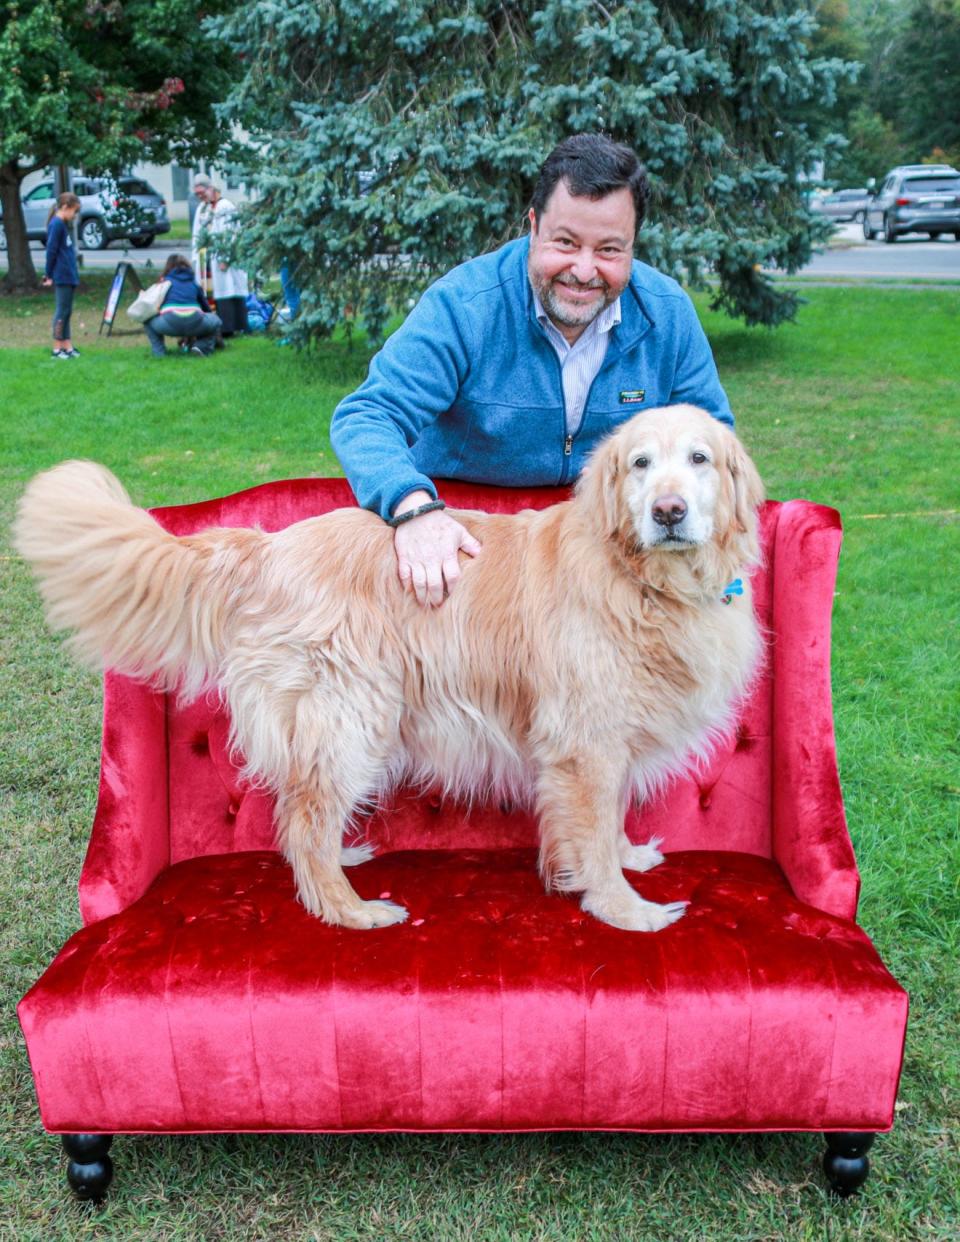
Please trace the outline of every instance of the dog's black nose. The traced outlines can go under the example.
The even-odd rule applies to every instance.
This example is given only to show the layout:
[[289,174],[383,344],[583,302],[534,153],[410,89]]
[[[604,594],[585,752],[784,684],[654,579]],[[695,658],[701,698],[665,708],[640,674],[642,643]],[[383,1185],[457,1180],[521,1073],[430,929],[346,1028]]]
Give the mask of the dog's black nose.
[[679,495],[671,494],[659,498],[653,503],[652,514],[654,522],[662,526],[671,527],[680,523],[687,514],[687,506],[685,502]]

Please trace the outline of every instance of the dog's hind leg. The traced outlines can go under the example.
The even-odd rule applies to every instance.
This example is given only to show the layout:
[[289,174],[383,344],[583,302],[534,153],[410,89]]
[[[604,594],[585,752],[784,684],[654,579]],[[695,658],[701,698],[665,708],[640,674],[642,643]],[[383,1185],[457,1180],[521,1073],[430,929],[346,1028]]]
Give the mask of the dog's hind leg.
[[396,731],[386,723],[400,714],[387,703],[362,693],[362,685],[354,685],[349,702],[329,684],[315,687],[298,697],[288,743],[289,765],[278,795],[277,822],[280,847],[293,868],[299,899],[308,910],[328,923],[361,929],[384,927],[407,919],[406,909],[386,900],[363,901],[345,877],[342,866],[365,861],[371,852],[363,846],[343,847],[343,838],[358,807],[368,803],[385,783],[391,754],[397,746]]
[[343,873],[341,857],[341,840],[344,822],[352,809],[327,780],[301,786],[284,794],[278,807],[278,825],[283,852],[292,865],[299,899],[308,910],[328,923],[359,929],[384,927],[407,919],[407,909],[387,900],[361,900]]
[[374,845],[369,842],[360,842],[351,845],[343,844],[340,853],[341,867],[351,867],[361,865],[373,859],[376,852]]
[[620,861],[623,868],[643,872],[650,870],[664,861],[664,856],[658,848],[662,841],[661,837],[653,837],[645,844],[635,844],[630,841],[625,832],[621,831],[619,835],[618,846]]
[[540,868],[548,889],[582,893],[581,907],[602,921],[627,930],[656,931],[681,918],[685,908],[683,901],[662,905],[646,901],[638,895],[623,876],[620,848],[624,810],[622,793],[626,774],[607,756],[580,756],[551,764],[541,774],[538,789],[541,845]]

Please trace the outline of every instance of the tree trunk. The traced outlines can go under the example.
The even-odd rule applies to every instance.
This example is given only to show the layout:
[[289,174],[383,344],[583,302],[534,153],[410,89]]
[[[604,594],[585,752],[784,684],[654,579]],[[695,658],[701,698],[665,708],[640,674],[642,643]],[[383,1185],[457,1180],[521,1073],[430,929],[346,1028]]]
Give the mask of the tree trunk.
[[7,239],[7,274],[0,286],[3,293],[19,293],[36,291],[38,284],[37,276],[30,252],[20,197],[20,187],[23,176],[15,160],[0,164],[0,200],[3,212],[2,225]]

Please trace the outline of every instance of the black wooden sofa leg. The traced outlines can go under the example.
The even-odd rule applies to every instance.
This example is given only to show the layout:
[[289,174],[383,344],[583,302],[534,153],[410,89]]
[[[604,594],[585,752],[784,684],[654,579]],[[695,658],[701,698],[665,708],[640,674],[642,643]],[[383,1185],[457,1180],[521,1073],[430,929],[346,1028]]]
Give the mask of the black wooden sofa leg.
[[825,1133],[827,1150],[824,1156],[823,1166],[831,1189],[843,1198],[856,1192],[864,1183],[869,1173],[869,1161],[866,1153],[874,1142],[875,1134],[871,1132]]
[[67,1169],[67,1180],[80,1200],[98,1202],[104,1198],[113,1176],[113,1165],[108,1152],[114,1136],[102,1134],[68,1134],[62,1136],[62,1142],[69,1158]]

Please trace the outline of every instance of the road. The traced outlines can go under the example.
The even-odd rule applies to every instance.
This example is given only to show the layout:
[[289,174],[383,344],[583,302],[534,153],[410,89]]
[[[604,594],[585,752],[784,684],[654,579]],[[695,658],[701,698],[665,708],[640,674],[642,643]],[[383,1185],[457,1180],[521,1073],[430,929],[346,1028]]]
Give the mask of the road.
[[[960,244],[951,237],[932,241],[924,235],[908,235],[891,245],[879,240],[865,242],[860,225],[840,224],[829,248],[812,259],[798,274],[812,278],[895,282],[915,280],[930,281],[960,281]],[[163,240],[146,249],[125,248],[119,241],[103,251],[80,251],[84,267],[91,269],[111,269],[121,260],[127,259],[141,266],[150,261],[154,267],[161,268],[171,252],[189,253],[189,242]],[[39,266],[37,255],[42,248],[34,244],[34,262]]]
[[[118,241],[101,250],[77,250],[82,268],[102,270],[114,268],[119,261],[128,260],[140,267],[150,261],[154,267],[162,268],[171,253],[183,253],[189,256],[190,244],[188,240],[180,241],[170,241],[160,239],[151,247],[140,249],[129,247]],[[39,243],[31,243],[30,247],[35,267],[42,273],[43,259],[43,246]],[[0,262],[4,262],[4,250],[0,255]]]
[[897,282],[914,280],[931,281],[941,280],[960,281],[960,242],[944,237],[932,242],[925,234],[909,234],[890,245],[880,240],[867,242],[863,237],[862,226],[851,224],[839,225],[830,246],[824,253],[815,255],[799,274],[805,277],[832,279]]

